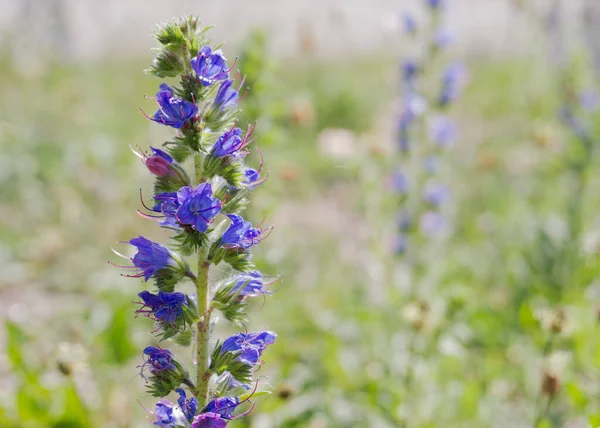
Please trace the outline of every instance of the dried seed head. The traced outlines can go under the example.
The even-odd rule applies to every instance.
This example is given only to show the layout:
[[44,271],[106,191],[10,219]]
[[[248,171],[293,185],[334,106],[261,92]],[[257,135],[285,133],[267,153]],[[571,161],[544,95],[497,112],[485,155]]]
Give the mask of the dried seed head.
[[566,314],[562,308],[558,308],[554,313],[550,324],[550,328],[552,332],[557,334],[561,333],[564,329],[566,322]]
[[541,388],[543,394],[553,397],[558,393],[560,385],[559,379],[556,373],[546,371],[543,375],[542,383]]

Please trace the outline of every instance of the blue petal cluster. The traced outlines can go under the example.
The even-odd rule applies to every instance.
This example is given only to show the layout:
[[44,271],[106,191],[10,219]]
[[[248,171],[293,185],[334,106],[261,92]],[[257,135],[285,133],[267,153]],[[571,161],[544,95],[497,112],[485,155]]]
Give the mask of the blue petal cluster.
[[191,423],[198,410],[198,402],[196,398],[192,397],[188,399],[184,390],[178,387],[175,391],[179,394],[178,402],[179,406],[185,417]]
[[138,310],[138,313],[147,313],[156,320],[171,324],[175,323],[176,320],[183,315],[183,307],[187,302],[187,298],[185,294],[178,292],[169,293],[160,291],[157,295],[151,293],[147,291],[141,291],[138,295],[144,302],[142,309]]
[[185,225],[190,225],[196,230],[200,232],[206,232],[209,225],[217,214],[221,211],[221,202],[213,196],[211,183],[201,183],[194,189],[188,186],[181,187],[177,193],[177,204],[179,204],[175,216],[178,223]]
[[237,333],[224,341],[221,350],[221,354],[228,352],[240,352],[240,355],[235,359],[247,365],[253,365],[257,364],[262,353],[266,346],[274,343],[277,336],[273,331],[263,331],[262,332],[244,333]]
[[197,76],[203,86],[209,86],[218,81],[228,79],[229,75],[227,63],[226,59],[221,50],[212,51],[211,46],[203,46],[196,57],[191,59],[190,64]]
[[243,148],[245,141],[242,137],[242,130],[236,127],[228,131],[219,137],[215,143],[213,147],[211,152],[211,156],[220,158],[237,154],[239,150]]
[[222,81],[219,87],[217,94],[215,98],[214,103],[218,108],[219,110],[223,110],[227,108],[236,106],[239,99],[239,92],[232,87],[233,81],[229,79]]
[[258,229],[253,227],[251,223],[243,219],[240,215],[234,214],[227,214],[231,221],[230,225],[223,235],[221,242],[221,246],[227,248],[238,248],[247,249],[254,245],[258,244],[260,241],[260,237],[262,232]]
[[156,95],[156,99],[160,109],[154,114],[152,120],[158,123],[175,128],[181,128],[185,122],[195,117],[198,112],[198,108],[195,104],[173,96],[173,89],[164,83],[160,85],[160,90]]
[[233,412],[240,403],[240,400],[236,397],[220,397],[215,399],[208,403],[206,407],[202,411],[202,413],[215,413],[220,415],[224,419],[232,420],[233,416]]
[[153,425],[164,428],[174,428],[184,426],[186,422],[186,419],[182,411],[173,404],[169,400],[163,399],[156,404],[154,413],[156,420]]
[[167,350],[151,346],[149,346],[144,349],[143,353],[147,356],[147,362],[150,366],[150,373],[155,374],[169,370],[175,370],[175,366],[173,362],[173,356],[171,352]]
[[210,412],[202,413],[195,418],[192,424],[192,428],[225,428],[228,422],[228,420],[223,419],[218,413]]
[[138,270],[138,274],[132,276],[137,277],[144,277],[145,281],[147,281],[158,271],[165,268],[170,265],[174,265],[175,262],[171,255],[170,251],[165,247],[157,243],[155,243],[141,236],[137,238],[132,239],[128,242],[137,248],[137,252],[132,260],[134,267]]
[[238,294],[241,297],[249,297],[267,294],[270,292],[264,289],[264,279],[262,274],[258,271],[252,271],[247,273],[239,275],[235,280],[235,283],[232,289],[233,292]]

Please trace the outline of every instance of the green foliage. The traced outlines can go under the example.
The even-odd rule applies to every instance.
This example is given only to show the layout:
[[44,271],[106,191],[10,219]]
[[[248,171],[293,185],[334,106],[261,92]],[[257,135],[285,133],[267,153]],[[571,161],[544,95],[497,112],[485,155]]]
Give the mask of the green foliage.
[[211,355],[211,363],[210,368],[211,372],[221,375],[226,372],[230,373],[233,378],[242,383],[249,384],[252,380],[252,367],[235,359],[241,354],[241,351],[233,352],[227,352],[221,353],[222,344],[217,343]]
[[139,351],[132,341],[132,330],[128,321],[132,318],[132,306],[128,304],[113,308],[111,320],[104,332],[100,334],[98,340],[102,345],[103,358],[107,363],[117,365],[122,365],[135,355],[139,355]]
[[246,316],[246,311],[247,303],[240,294],[248,281],[240,286],[237,290],[234,290],[237,282],[234,277],[232,280],[223,282],[217,286],[215,294],[213,299],[212,306],[220,310],[225,318],[229,321],[240,326],[247,321]]

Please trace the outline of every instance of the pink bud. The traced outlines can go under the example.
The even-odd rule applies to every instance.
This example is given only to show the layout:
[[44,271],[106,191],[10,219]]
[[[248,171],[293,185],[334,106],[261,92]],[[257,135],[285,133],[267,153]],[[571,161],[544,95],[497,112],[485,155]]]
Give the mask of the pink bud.
[[145,159],[145,164],[150,172],[155,175],[159,176],[163,176],[168,175],[173,173],[170,162],[163,158],[155,155]]

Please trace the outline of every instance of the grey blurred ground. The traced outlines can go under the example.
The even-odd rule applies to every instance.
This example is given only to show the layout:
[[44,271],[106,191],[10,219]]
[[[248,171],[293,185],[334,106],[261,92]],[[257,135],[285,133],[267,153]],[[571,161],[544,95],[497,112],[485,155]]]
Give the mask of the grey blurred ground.
[[[118,58],[147,52],[152,43],[148,35],[156,23],[185,14],[199,15],[206,24],[215,25],[214,38],[233,44],[240,42],[251,27],[264,26],[272,36],[272,47],[276,54],[285,57],[295,56],[307,41],[314,44],[316,54],[322,56],[356,54],[379,51],[397,39],[397,33],[389,31],[402,11],[423,12],[418,0],[184,0],[169,1],[141,0],[0,0],[0,34],[13,48],[14,53],[20,58],[31,56],[31,52],[52,52],[64,59],[75,58],[89,59],[110,56]],[[537,13],[545,13],[556,3],[560,3],[563,16],[573,29],[579,28],[583,16],[593,16],[589,13],[583,14],[584,6],[599,8],[597,0],[451,0],[449,11],[449,25],[457,30],[458,48],[476,54],[524,53],[536,48],[531,21],[515,7],[519,5]],[[598,27],[592,22],[589,27]]]

